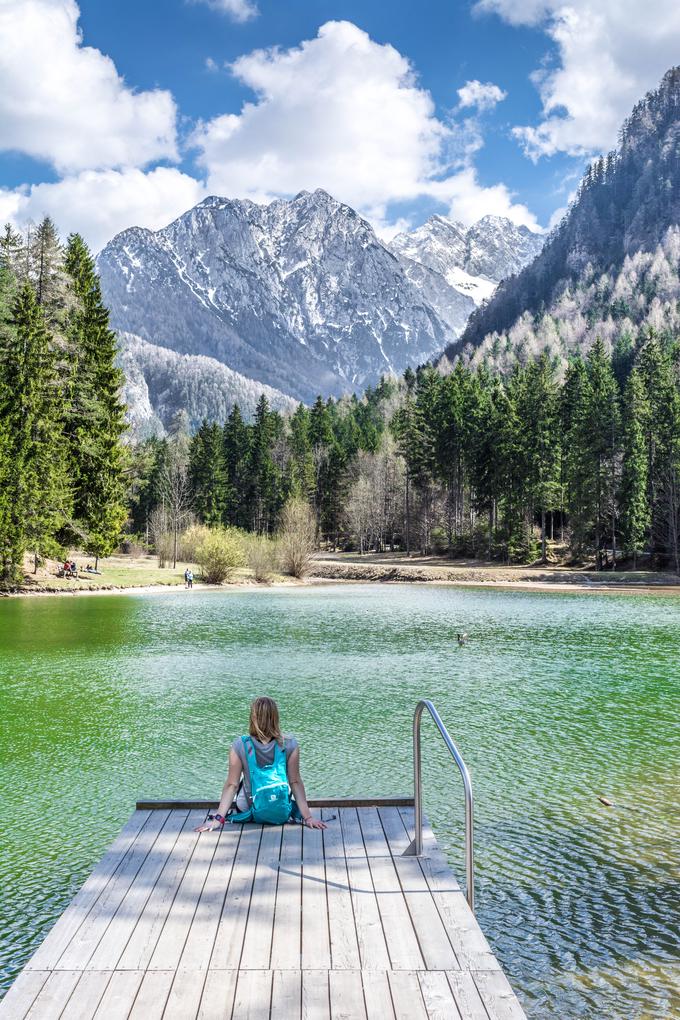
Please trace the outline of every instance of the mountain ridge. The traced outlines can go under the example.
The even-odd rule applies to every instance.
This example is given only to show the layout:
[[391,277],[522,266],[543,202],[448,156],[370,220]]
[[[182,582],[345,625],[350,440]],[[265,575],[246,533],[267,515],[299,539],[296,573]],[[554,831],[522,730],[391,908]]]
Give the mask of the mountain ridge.
[[[611,324],[625,319],[624,329],[634,330],[647,323],[662,328],[674,328],[673,302],[680,296],[652,284],[645,255],[665,261],[667,273],[678,275],[673,236],[667,233],[680,223],[680,67],[671,68],[664,76],[658,89],[649,92],[635,107],[622,126],[618,149],[590,164],[571,207],[534,260],[513,277],[504,280],[487,303],[473,313],[462,335],[448,346],[444,355],[450,362],[459,356],[479,361],[485,353],[493,364],[494,350],[510,349],[522,340],[526,349],[545,349],[545,334],[550,331],[550,322],[572,326],[564,317],[570,301],[572,321],[577,313],[588,325],[573,335],[571,344],[550,341],[549,348],[564,355],[598,333],[612,334]],[[643,272],[651,287],[639,292],[635,301],[626,276],[637,271]],[[543,341],[536,336],[542,329]]]
[[[375,383],[383,374],[398,373],[434,358],[462,331],[476,303],[494,288],[506,266],[526,259],[543,238],[500,218],[487,216],[468,229],[436,216],[416,231],[387,246],[377,236],[371,225],[351,208],[320,189],[263,204],[211,195],[158,231],[135,227],[121,232],[100,252],[97,263],[113,329],[179,355],[211,358],[240,375],[299,400],[312,401],[316,395],[337,396]],[[128,343],[124,361],[138,383],[129,392],[143,394],[141,379],[153,359],[144,354],[144,366],[136,365]],[[449,236],[449,245],[438,239],[438,261],[432,255],[434,230]],[[486,276],[472,277],[470,268],[487,269]],[[139,414],[149,417],[144,397]],[[453,244],[454,232],[460,233],[461,245]]]

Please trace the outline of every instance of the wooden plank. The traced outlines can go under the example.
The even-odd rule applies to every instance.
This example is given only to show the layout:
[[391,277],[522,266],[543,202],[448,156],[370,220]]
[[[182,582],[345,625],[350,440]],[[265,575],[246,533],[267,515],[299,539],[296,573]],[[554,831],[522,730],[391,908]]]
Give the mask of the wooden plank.
[[267,970],[248,970],[239,972],[237,980],[233,1014],[234,1020],[269,1020],[272,988],[272,972]]
[[302,1020],[330,1020],[330,1010],[328,970],[302,970]]
[[369,865],[386,939],[392,970],[404,970],[423,969],[425,965],[414,926],[377,813],[377,809],[370,808],[357,811],[364,839]]
[[489,1015],[492,1020],[526,1020],[525,1014],[504,973],[500,970],[492,971],[473,971],[472,976]]
[[262,827],[252,825],[243,825],[242,831],[232,871],[228,893],[218,926],[210,964],[210,969],[238,969],[241,957],[254,877],[254,866],[262,834]]
[[338,970],[339,971],[330,970],[329,975],[330,1007],[332,1020],[366,1020],[366,1012],[360,971]]
[[180,969],[202,971],[208,968],[225,899],[228,894],[228,887],[241,832],[241,826],[226,825],[219,835],[219,839],[187,938],[179,964]]
[[[423,817],[423,856],[420,861],[426,862],[431,861],[430,868],[447,875],[447,888],[458,891],[461,887],[456,876],[445,855],[439,846],[428,819]],[[413,839],[415,830],[413,809],[405,808],[400,808],[399,812],[409,837],[409,842]]]
[[303,829],[302,848],[302,969],[318,968],[329,969],[331,965],[330,942],[322,830],[305,828]]
[[28,1020],[34,1020],[38,1018],[42,1020],[58,1020],[62,1012],[73,992],[80,978],[80,971],[59,971],[51,973],[34,1001],[27,1015]]
[[326,885],[332,968],[358,970],[361,966],[352,899],[349,882],[341,824],[337,812],[330,808],[322,808],[322,817],[327,823],[327,829],[323,831],[323,847],[326,875]]
[[[425,857],[418,859],[425,878],[448,934],[460,967],[465,970],[500,970],[500,966],[468,905],[464,895],[453,875],[444,855],[437,845],[429,825],[424,831],[424,847]],[[408,828],[409,820],[408,814],[401,812]],[[425,831],[429,833],[425,845]]]
[[[418,858],[400,856],[411,841],[396,807],[379,809],[379,818],[393,856],[393,860],[425,963],[428,970],[443,970],[458,969],[459,965],[448,934],[433,898]],[[367,816],[367,822],[373,823],[372,813],[362,813],[362,817]]]
[[71,970],[84,969],[116,912],[161,831],[169,817],[169,812],[157,812],[153,813],[101,894],[91,908],[56,963],[55,969]]
[[299,970],[301,966],[302,872],[301,860],[302,850],[302,827],[298,825],[285,825],[283,829],[272,943],[271,966],[272,970]]
[[345,851],[348,876],[353,907],[356,933],[362,969],[383,971],[389,969],[390,963],[380,914],[356,811],[355,809],[341,809],[339,813]]
[[204,811],[195,811],[188,814],[184,826],[132,933],[118,964],[119,969],[145,969],[149,963],[166,920],[198,840],[198,833],[194,832],[195,827],[204,821]]
[[[383,806],[409,807],[414,805],[413,795],[395,795],[384,797],[330,797],[308,798],[309,807],[327,807],[331,808],[348,807]],[[144,799],[137,802],[137,810],[173,810],[178,809],[189,810],[198,809],[207,812],[215,809],[218,805],[218,799],[193,798],[186,799]]]
[[301,1014],[301,970],[274,970],[273,975],[273,982],[270,1020],[300,1020]]
[[35,999],[41,990],[50,975],[51,971],[41,971],[24,969],[17,977],[3,998],[0,1002],[0,1019],[5,1020],[23,1020]]
[[269,969],[270,965],[276,897],[283,826],[264,826],[254,871],[252,894],[243,943],[243,950],[240,962],[240,970],[261,969]]
[[[95,1014],[112,976],[110,971],[85,971],[80,973],[80,979],[64,1010],[60,1015],[60,1020],[90,1020]],[[150,1016],[144,1020],[153,1020]]]
[[238,973],[236,970],[207,971],[200,1005],[197,1020],[231,1020]]
[[367,1020],[394,1020],[395,1017],[387,973],[383,971],[369,971],[363,970],[362,979]]
[[421,991],[417,973],[413,971],[402,970],[389,972],[389,981],[396,1020],[429,1020]]
[[58,920],[27,965],[28,970],[51,970],[83,922],[91,908],[103,891],[127,855],[131,852],[134,842],[151,817],[151,811],[135,811]]
[[198,972],[182,970],[178,970],[175,975],[163,1014],[163,1020],[193,1020],[197,1015],[202,995],[205,976],[205,972]]
[[429,1020],[467,1020],[462,1018],[455,1001],[451,987],[447,981],[446,974],[440,971],[425,971],[418,974],[422,995]]
[[489,1017],[470,972],[466,971],[447,972],[447,980],[452,990],[457,1007],[461,1015],[466,1020],[489,1020]]
[[94,1016],[96,1020],[127,1020],[131,1011],[144,974],[142,971],[118,971],[113,973]]
[[147,971],[143,978],[130,1015],[130,1020],[161,1020],[174,978],[174,971]]
[[96,970],[114,970],[165,866],[173,850],[189,812],[176,811],[171,813],[165,825],[139,870],[97,946],[88,963],[88,968]]
[[200,834],[190,861],[187,867],[150,960],[148,968],[152,970],[176,970],[183,951],[186,940],[220,836],[215,830]]

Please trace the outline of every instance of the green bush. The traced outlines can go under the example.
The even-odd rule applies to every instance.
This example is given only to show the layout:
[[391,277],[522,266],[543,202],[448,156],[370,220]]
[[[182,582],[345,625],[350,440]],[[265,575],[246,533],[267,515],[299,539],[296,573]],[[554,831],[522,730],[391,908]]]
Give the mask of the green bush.
[[235,529],[229,528],[208,529],[196,546],[195,555],[195,560],[200,566],[202,579],[206,584],[221,584],[230,579],[237,568],[244,565],[244,551],[241,537]]

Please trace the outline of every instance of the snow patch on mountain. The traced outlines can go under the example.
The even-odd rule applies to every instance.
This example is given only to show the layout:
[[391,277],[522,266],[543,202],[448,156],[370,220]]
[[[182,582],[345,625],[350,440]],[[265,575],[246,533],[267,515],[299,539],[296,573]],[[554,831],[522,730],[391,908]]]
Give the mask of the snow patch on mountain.
[[485,216],[468,228],[457,222],[436,214],[414,231],[398,234],[390,243],[389,248],[397,257],[419,263],[440,274],[449,286],[478,305],[490,297],[501,280],[518,272],[541,251],[544,236],[499,216]]

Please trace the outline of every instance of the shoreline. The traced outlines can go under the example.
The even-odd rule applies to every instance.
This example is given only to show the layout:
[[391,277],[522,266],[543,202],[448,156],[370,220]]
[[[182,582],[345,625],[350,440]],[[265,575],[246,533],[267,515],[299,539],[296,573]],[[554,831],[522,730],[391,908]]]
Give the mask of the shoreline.
[[[613,578],[611,574],[594,580],[588,571],[574,572],[572,580],[556,569],[552,578],[550,571],[543,570],[534,577],[527,576],[528,567],[515,570],[520,576],[503,576],[504,568],[484,567],[459,567],[427,568],[406,565],[344,563],[332,560],[318,560],[311,575],[303,579],[279,579],[266,583],[249,580],[239,580],[219,585],[211,585],[195,582],[192,590],[203,592],[233,592],[326,586],[330,584],[381,584],[385,585],[414,584],[431,586],[549,593],[647,595],[680,596],[680,581],[653,574],[633,580],[622,575],[620,580]],[[150,583],[123,585],[90,585],[84,588],[26,587],[0,592],[0,598],[32,598],[119,595],[147,595],[187,593],[184,584]]]

